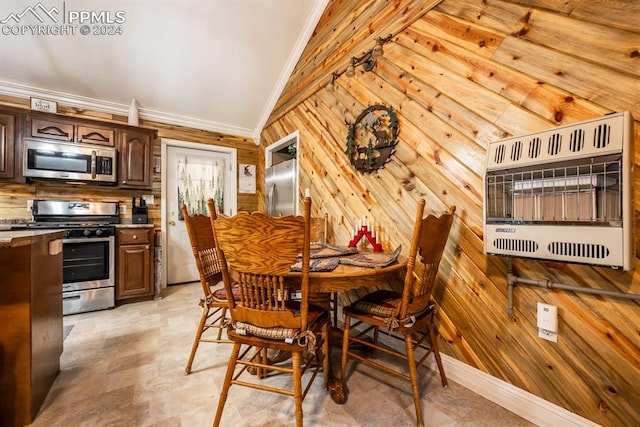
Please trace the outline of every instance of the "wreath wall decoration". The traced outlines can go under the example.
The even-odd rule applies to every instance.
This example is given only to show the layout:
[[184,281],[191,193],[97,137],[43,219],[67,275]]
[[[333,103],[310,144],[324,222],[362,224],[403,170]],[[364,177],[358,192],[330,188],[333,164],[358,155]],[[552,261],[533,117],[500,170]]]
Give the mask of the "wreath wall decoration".
[[370,173],[383,167],[390,159],[395,150],[397,144],[398,128],[398,120],[393,107],[380,104],[376,104],[367,107],[362,111],[353,123],[344,122],[349,126],[345,153],[356,170],[365,173]]

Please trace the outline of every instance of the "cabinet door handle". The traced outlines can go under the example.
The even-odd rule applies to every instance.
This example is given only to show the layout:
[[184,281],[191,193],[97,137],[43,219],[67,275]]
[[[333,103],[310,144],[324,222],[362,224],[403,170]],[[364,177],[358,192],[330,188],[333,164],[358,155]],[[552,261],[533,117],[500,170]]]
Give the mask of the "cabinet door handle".
[[145,248],[145,250],[149,250],[150,248],[150,247],[148,244]]
[[138,237],[137,235],[133,235],[132,237],[135,241],[136,239],[137,241]]
[[37,133],[55,136],[59,136],[71,139],[69,133],[55,126],[45,126],[41,128],[36,128]]
[[110,140],[109,138],[97,132],[94,131],[80,136],[80,139],[90,139],[96,141],[109,142]]

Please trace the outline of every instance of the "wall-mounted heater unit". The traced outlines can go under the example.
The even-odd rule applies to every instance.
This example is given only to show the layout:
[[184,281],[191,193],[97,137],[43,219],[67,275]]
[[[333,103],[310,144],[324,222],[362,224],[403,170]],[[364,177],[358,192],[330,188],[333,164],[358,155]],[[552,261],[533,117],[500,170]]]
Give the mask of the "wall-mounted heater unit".
[[523,257],[606,266],[628,270],[633,268],[635,259],[633,233],[634,216],[633,195],[633,137],[633,118],[629,112],[615,113],[596,119],[555,128],[518,137],[511,137],[493,142],[489,145],[485,178],[484,215],[484,246],[487,254]]

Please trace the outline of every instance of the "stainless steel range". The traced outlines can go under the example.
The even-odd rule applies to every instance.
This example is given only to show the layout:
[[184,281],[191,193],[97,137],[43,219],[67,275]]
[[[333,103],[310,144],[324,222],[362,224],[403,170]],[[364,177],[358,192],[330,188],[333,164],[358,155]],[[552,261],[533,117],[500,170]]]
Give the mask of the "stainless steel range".
[[34,200],[32,208],[34,223],[14,228],[64,229],[68,232],[63,241],[63,315],[113,308],[115,304],[115,224],[119,223],[119,202],[54,201],[50,200]]

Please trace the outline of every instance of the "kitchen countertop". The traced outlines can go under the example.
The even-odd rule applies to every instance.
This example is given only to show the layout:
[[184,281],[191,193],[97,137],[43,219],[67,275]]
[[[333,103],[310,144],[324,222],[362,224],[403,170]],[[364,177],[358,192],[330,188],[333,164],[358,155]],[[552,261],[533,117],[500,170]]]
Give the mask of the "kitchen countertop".
[[154,228],[154,224],[148,224],[150,223],[144,224],[137,224],[129,223],[121,224],[123,223],[119,224],[115,224],[116,228]]
[[[127,223],[122,223],[118,224],[114,224],[116,228],[154,228],[154,224],[152,223],[139,224]],[[18,225],[23,225],[26,223],[0,223],[0,233],[5,232],[11,231],[13,227],[20,226]],[[47,231],[52,231],[51,229]]]
[[67,232],[63,231],[51,230],[21,230],[19,231],[0,231],[0,248],[7,247],[16,247],[28,245],[44,240],[50,240],[53,238],[63,238]]

